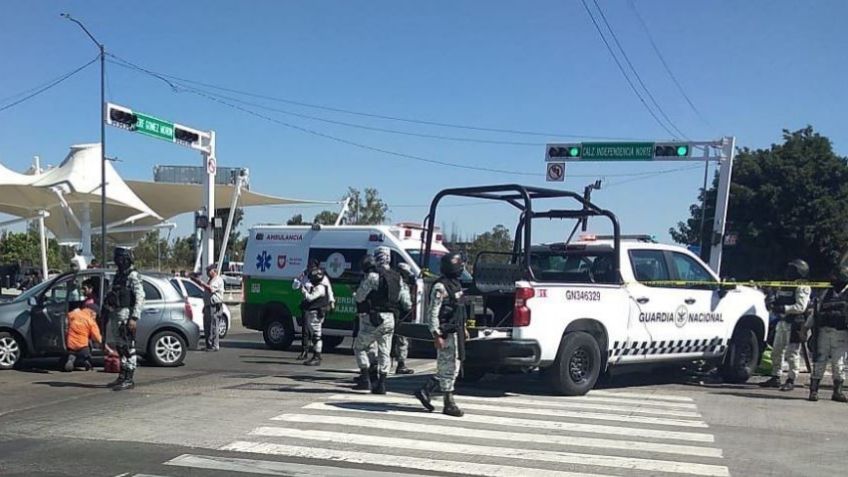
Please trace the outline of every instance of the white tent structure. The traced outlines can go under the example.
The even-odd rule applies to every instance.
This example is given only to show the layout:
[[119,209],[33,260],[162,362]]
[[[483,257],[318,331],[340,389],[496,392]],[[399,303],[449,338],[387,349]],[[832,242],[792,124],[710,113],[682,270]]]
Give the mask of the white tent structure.
[[[71,146],[69,154],[59,166],[45,171],[36,170],[34,174],[20,174],[0,165],[0,212],[26,219],[45,216],[45,225],[62,244],[80,244],[84,256],[91,257],[91,236],[101,232],[100,193],[101,169],[101,149],[98,143]],[[123,181],[110,162],[106,163],[106,222],[108,239],[118,244],[132,245],[143,236],[144,232],[169,225],[165,221],[181,214],[198,210],[203,202],[203,186],[188,184],[174,184],[137,181]],[[217,185],[215,193],[215,208],[230,208],[236,195],[238,206],[312,204],[336,204],[327,202],[282,198],[241,190],[237,192],[235,186]]]

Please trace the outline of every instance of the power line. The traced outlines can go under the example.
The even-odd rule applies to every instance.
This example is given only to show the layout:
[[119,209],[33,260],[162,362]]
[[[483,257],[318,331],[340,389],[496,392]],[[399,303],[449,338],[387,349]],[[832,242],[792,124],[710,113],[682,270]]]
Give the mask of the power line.
[[107,53],[107,55],[125,63],[142,69],[148,73],[154,74],[162,80],[174,80],[168,82],[173,86],[173,81],[181,82],[255,98],[333,112],[371,118],[402,122],[447,128],[521,135],[580,139],[611,140],[637,140],[642,138],[602,136],[567,133],[545,132],[500,128],[495,128],[425,120],[364,112],[329,106],[312,104],[299,101],[230,88],[150,70],[136,65],[113,54]]
[[7,99],[16,97],[22,94],[26,94],[25,96],[4,106],[0,107],[0,112],[4,111],[33,98],[41,94],[58,85],[88,67],[99,59],[99,54],[98,56],[81,66],[47,83],[42,86],[31,89],[29,95],[24,92],[7,97]]
[[702,121],[709,126],[711,125],[695,105],[680,83],[668,64],[656,43],[652,35],[643,18],[640,14],[633,0],[628,0],[630,6],[638,20],[643,30],[646,34],[653,49],[657,55],[666,71],[689,106]]
[[585,0],[580,0],[601,38],[603,42],[618,68],[624,77],[631,89],[645,108],[657,123],[674,138],[679,137],[664,123],[663,123],[653,110],[647,103],[630,78],[603,32],[595,17]]
[[655,176],[664,175],[679,172],[692,170],[700,168],[700,165],[691,165],[688,166],[660,171],[652,173],[650,176],[640,177],[633,178],[617,182],[614,182],[607,185],[604,187],[614,187],[638,181],[649,179]]
[[682,132],[668,116],[656,100],[655,98],[642,79],[636,68],[632,63],[607,19],[603,10],[597,0],[592,0],[599,12],[603,22],[606,26],[618,48],[632,72],[652,103],[669,125],[678,133],[685,138],[688,139],[685,133]]

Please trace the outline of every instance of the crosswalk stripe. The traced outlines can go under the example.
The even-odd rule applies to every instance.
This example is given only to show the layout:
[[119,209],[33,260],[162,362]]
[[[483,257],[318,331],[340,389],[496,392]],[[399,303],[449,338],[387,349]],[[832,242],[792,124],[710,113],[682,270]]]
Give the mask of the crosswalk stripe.
[[[717,448],[624,440],[606,439],[569,435],[534,434],[522,432],[497,431],[464,427],[459,423],[448,426],[416,423],[410,426],[408,430],[417,434],[430,434],[438,436],[457,434],[472,438],[506,441],[512,443],[554,444],[579,447],[622,450],[638,452],[648,452],[718,458],[722,458],[723,454],[721,449]],[[396,432],[404,427],[402,422],[389,420],[329,415],[303,414],[284,414],[273,419],[289,423],[322,424],[341,426],[350,426]]]
[[681,402],[693,402],[694,400],[690,397],[658,394],[646,393],[636,393],[600,390],[593,390],[589,392],[589,396],[595,396],[616,397],[627,398],[648,399]]
[[[595,396],[593,393],[585,396],[576,396],[562,397],[561,400],[565,401],[592,402],[618,404],[635,405],[649,407],[655,407],[675,409],[689,409],[693,410],[697,409],[697,405],[693,403],[688,403],[664,401],[650,401],[643,398],[633,399],[635,398],[624,398]],[[557,401],[547,400],[546,402],[559,402]]]
[[[707,428],[708,426],[705,422],[698,420],[689,420],[616,414],[534,408],[528,407],[518,407],[514,408],[502,406],[483,404],[472,404],[466,403],[462,406],[470,410],[513,414],[536,415],[551,417],[560,417],[580,419],[589,419],[655,425],[679,427]],[[419,400],[412,398],[389,397],[377,395],[351,394],[332,395],[328,400],[338,400],[348,402],[358,402],[392,404],[411,404],[420,406]]]
[[[368,464],[377,464],[384,466],[438,472],[498,477],[514,477],[528,474],[528,468],[503,465],[486,464],[474,462],[463,462],[434,459],[340,450],[269,443],[262,443],[243,441],[235,441],[221,448],[221,450],[239,452],[328,460],[347,463]],[[579,473],[553,470],[537,469],[532,469],[532,475],[543,477],[600,477],[604,474]]]
[[[353,468],[347,468],[283,462],[257,459],[249,459],[226,457],[184,454],[164,463],[166,465],[198,469],[216,470],[220,471],[272,475],[283,475],[291,477],[393,477],[399,474],[395,472],[386,472]],[[403,477],[424,477],[419,474],[409,474],[403,473]]]
[[[712,434],[616,426],[570,422],[496,416],[467,413],[460,419],[464,422],[546,430],[623,436],[628,438],[639,437],[680,441],[713,443],[715,438]],[[374,409],[359,409],[329,404],[324,402],[307,404],[303,409],[327,411],[335,411],[374,416],[375,411],[379,411],[380,416],[398,416],[450,421],[456,423],[459,419],[439,413],[430,413],[422,411],[406,411],[386,408],[378,403],[373,403],[369,406]],[[271,419],[279,420],[280,416]],[[402,421],[399,425],[405,425]]]
[[573,401],[569,399],[564,399],[560,402],[533,400],[535,399],[504,399],[461,395],[463,396],[456,396],[456,400],[460,402],[481,402],[516,405],[526,405],[544,407],[574,409],[585,409],[622,412],[660,415],[682,417],[701,418],[700,414],[693,411],[671,410],[663,409],[643,408],[634,402],[631,406],[612,405],[595,403],[590,401]]
[[286,437],[300,441],[305,440],[337,444],[347,444],[354,443],[361,446],[423,451],[440,453],[473,455],[498,458],[549,462],[559,464],[582,465],[622,469],[687,474],[712,477],[727,477],[729,473],[726,466],[625,457],[527,449],[486,445],[464,444],[453,442],[430,441],[343,432],[308,430],[297,428],[261,427],[251,431],[251,435],[265,437]]

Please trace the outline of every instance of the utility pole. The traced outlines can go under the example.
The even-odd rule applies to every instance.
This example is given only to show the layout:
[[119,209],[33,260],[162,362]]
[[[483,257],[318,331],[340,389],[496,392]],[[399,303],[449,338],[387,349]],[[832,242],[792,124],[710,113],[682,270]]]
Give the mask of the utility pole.
[[[104,266],[107,262],[107,253],[106,240],[107,236],[106,215],[106,142],[105,136],[106,114],[105,89],[105,46],[97,40],[81,22],[75,19],[65,12],[59,15],[77,24],[99,49],[100,67],[100,109],[101,113],[100,128],[101,160],[101,208],[100,212],[101,224],[101,255],[100,259]],[[85,258],[90,260],[90,256]]]

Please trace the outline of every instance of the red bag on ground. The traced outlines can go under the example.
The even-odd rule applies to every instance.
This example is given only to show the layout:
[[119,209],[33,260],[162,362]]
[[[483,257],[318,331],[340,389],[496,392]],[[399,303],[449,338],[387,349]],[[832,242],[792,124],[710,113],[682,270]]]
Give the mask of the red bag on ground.
[[104,359],[104,372],[109,373],[120,373],[120,358],[116,355],[112,355],[106,355]]

